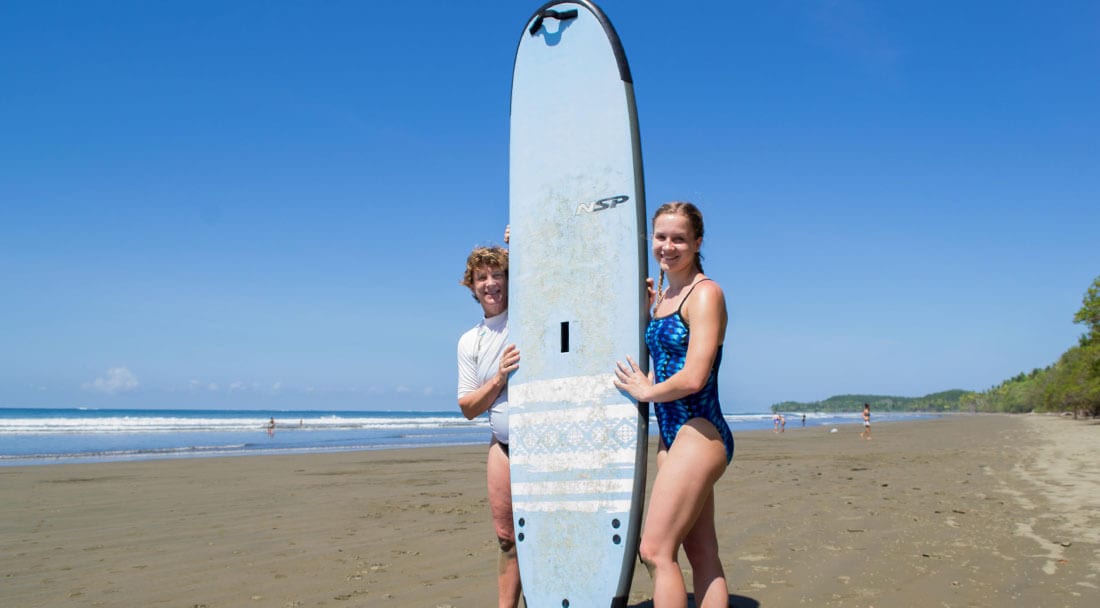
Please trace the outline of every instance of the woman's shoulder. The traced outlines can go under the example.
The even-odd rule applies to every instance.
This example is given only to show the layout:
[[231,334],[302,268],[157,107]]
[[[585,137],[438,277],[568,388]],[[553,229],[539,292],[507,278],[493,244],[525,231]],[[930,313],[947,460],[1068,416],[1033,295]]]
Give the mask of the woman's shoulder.
[[701,299],[710,300],[724,301],[724,292],[718,282],[706,276],[696,284],[693,290],[694,294]]
[[724,317],[726,305],[723,290],[717,282],[709,278],[705,278],[696,284],[686,300],[681,305],[681,316],[687,321],[692,317],[699,314],[707,315],[714,314]]

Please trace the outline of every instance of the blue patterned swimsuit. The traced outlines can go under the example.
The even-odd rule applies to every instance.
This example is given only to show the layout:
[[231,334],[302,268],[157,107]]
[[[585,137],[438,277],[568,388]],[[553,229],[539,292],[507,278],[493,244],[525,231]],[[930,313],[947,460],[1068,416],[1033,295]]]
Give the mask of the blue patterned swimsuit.
[[[727,423],[722,414],[718,396],[717,373],[722,359],[722,346],[719,345],[711,371],[704,387],[698,392],[668,403],[658,403],[654,405],[662,440],[666,447],[670,447],[681,427],[689,420],[695,418],[704,418],[713,424],[719,433],[725,446],[728,462],[732,460],[734,448],[734,439]],[[646,330],[645,339],[654,363],[655,382],[662,382],[681,370],[685,363],[690,332],[681,315],[682,304],[691,295],[689,290],[676,312],[670,315],[651,319]]]

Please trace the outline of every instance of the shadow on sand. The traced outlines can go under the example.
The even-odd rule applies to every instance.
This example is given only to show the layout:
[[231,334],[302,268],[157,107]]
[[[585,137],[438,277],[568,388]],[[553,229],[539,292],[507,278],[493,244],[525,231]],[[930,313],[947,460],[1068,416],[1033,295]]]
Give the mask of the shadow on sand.
[[[728,599],[728,604],[729,608],[759,608],[759,602],[751,598],[737,595],[730,595]],[[637,604],[631,604],[626,608],[653,608],[653,603],[651,599]],[[696,608],[695,600],[693,594],[689,594],[688,599],[688,604],[689,608]]]

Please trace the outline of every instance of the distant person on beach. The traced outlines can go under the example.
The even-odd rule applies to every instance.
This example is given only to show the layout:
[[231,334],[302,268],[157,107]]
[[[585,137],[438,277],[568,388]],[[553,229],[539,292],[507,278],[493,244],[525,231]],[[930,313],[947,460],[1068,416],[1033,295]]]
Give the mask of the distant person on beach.
[[[704,231],[702,214],[692,203],[672,202],[658,208],[652,222],[652,253],[660,268],[652,315],[644,335],[653,361],[653,371],[647,376],[633,359],[617,363],[615,385],[639,401],[653,403],[659,425],[660,445],[657,457],[658,469],[651,494],[638,554],[653,578],[654,608],[687,607],[687,590],[677,556],[682,545],[693,572],[694,604],[700,608],[726,606],[729,600],[727,584],[719,555],[715,521],[714,487],[733,457],[734,439],[720,409],[717,380],[728,319],[722,288],[703,273],[700,252]],[[666,275],[669,285],[663,288]]]
[[807,415],[803,414],[801,416],[801,426],[804,428],[806,424],[806,416]]
[[780,419],[780,415],[777,413],[773,415],[773,433],[778,433],[779,431]]
[[865,402],[862,414],[864,429],[860,436],[865,439],[870,440],[871,436],[870,411],[869,404]]
[[[477,247],[468,256],[462,284],[469,288],[482,309],[484,319],[460,337],[457,350],[458,376],[458,403],[464,416],[471,420],[489,411],[491,437],[487,460],[487,480],[490,509],[500,549],[498,560],[498,607],[514,608],[518,606],[520,594],[519,568],[516,555],[510,482],[508,443],[509,437],[507,399],[508,376],[518,368],[520,353],[514,344],[507,344],[508,270],[508,251],[500,247]],[[510,233],[506,230],[505,239],[506,244]]]
[[779,417],[780,429],[779,433],[780,432],[781,433],[785,432],[785,418],[782,414]]

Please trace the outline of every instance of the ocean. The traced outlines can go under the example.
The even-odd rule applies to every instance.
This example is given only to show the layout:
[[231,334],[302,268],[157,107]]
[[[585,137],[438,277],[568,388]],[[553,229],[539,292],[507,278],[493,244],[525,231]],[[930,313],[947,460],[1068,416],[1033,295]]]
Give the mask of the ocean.
[[[251,455],[293,454],[486,444],[490,434],[487,416],[468,421],[457,411],[435,412],[399,411],[328,411],[306,410],[284,411],[228,410],[0,408],[0,466],[9,466]],[[727,414],[726,418],[734,432],[772,428],[772,413]],[[829,414],[807,413],[807,429],[859,424],[860,413]],[[874,423],[935,417],[931,414],[875,413]],[[787,431],[801,429],[800,415],[788,415]],[[656,431],[656,420],[650,419],[651,434]],[[272,418],[276,426],[268,428]]]

